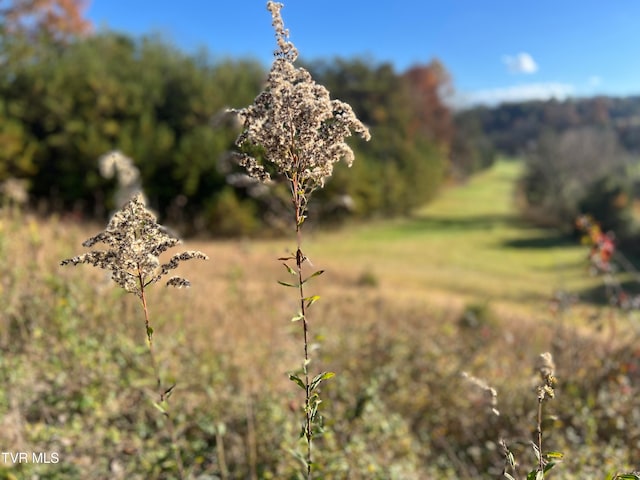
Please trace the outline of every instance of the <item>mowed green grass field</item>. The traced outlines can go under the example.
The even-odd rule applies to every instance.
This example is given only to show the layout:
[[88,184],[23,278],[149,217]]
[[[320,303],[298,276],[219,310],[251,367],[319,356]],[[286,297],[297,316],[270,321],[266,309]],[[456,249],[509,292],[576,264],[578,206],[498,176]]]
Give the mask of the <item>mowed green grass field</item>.
[[[520,220],[515,201],[515,187],[522,165],[516,161],[500,161],[489,170],[470,179],[467,184],[446,188],[436,200],[410,218],[394,221],[383,221],[346,228],[342,231],[312,235],[306,240],[306,253],[328,272],[353,276],[369,274],[379,281],[379,289],[394,297],[432,300],[440,305],[448,303],[488,302],[498,308],[519,313],[540,312],[557,290],[578,294],[598,284],[599,280],[590,278],[587,272],[586,249],[577,242],[554,231],[534,228]],[[279,241],[267,245],[272,248],[283,243]]]
[[[504,160],[460,185],[445,188],[436,200],[409,218],[349,225],[337,231],[315,231],[312,225],[305,225],[302,249],[312,262],[306,273],[322,268],[326,273],[307,284],[305,294],[322,296],[309,313],[313,334],[337,345],[357,329],[366,330],[367,325],[377,325],[392,332],[409,332],[413,325],[403,324],[401,312],[412,311],[418,326],[436,335],[449,331],[466,310],[481,310],[506,331],[537,332],[519,354],[538,354],[529,350],[543,347],[559,326],[557,313],[552,310],[554,298],[558,293],[573,299],[570,310],[562,315],[563,322],[588,334],[598,335],[588,319],[602,318],[602,305],[589,302],[594,292],[602,288],[602,278],[589,276],[586,247],[558,232],[534,227],[521,220],[515,201],[516,185],[523,165],[519,162]],[[270,367],[286,370],[298,356],[297,325],[287,321],[297,312],[296,291],[277,285],[276,280],[291,281],[290,277],[277,258],[290,254],[296,245],[293,231],[290,237],[274,240],[188,241],[185,246],[206,252],[212,259],[208,262],[187,263],[182,268],[193,283],[188,302],[182,309],[182,316],[193,319],[190,326],[198,338],[213,317],[217,327],[206,335],[218,337],[217,348],[230,351],[239,363],[264,363],[260,355],[277,344],[277,359],[268,353]],[[499,349],[502,339],[497,336],[494,347]],[[271,339],[265,347],[260,341],[265,338]],[[173,304],[182,302],[177,295]]]

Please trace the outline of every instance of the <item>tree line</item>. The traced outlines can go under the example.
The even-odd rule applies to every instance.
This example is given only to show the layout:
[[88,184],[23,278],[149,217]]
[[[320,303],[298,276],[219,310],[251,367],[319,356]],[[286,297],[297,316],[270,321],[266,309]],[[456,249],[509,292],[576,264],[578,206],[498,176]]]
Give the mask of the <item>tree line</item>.
[[460,112],[460,120],[469,123],[478,123],[494,148],[508,155],[519,155],[525,153],[529,147],[545,134],[552,132],[560,134],[567,131],[588,127],[612,131],[618,139],[621,147],[627,151],[635,153],[640,153],[640,96],[617,97],[598,96],[583,98],[574,98],[560,101],[555,99],[543,101],[509,102],[494,107],[478,106]]
[[615,232],[619,244],[640,254],[637,241],[640,234],[635,208],[640,190],[640,97],[617,98],[600,96],[589,98],[527,102],[503,104],[493,108],[477,107],[459,113],[460,119],[469,124],[477,124],[485,134],[485,139],[497,152],[525,159],[525,169],[519,188],[521,211],[527,219],[541,225],[555,227],[567,232],[575,232],[575,219],[582,214],[592,215],[604,228]]
[[[225,110],[249,105],[262,87],[268,68],[248,59],[216,61],[205,51],[189,55],[159,37],[150,36],[139,38],[107,31],[95,34],[83,16],[81,0],[11,0],[0,4],[0,202],[19,180],[32,205],[44,211],[73,212],[81,217],[107,217],[116,206],[116,180],[101,177],[97,159],[115,149],[132,159],[150,203],[162,219],[187,233],[208,232],[218,235],[244,235],[278,231],[286,208],[286,192],[278,185],[257,185],[244,177],[233,161],[234,141],[240,128]],[[453,88],[445,66],[436,60],[397,73],[392,65],[351,58],[301,62],[319,83],[326,85],[334,97],[347,101],[372,132],[372,142],[352,142],[357,158],[351,170],[340,164],[328,185],[313,201],[310,214],[316,222],[339,222],[346,218],[404,215],[433,198],[446,178],[462,178],[491,165],[498,153],[525,158],[526,169],[519,188],[523,215],[538,223],[570,230],[575,214],[591,213],[609,228],[634,230],[631,211],[640,190],[637,156],[640,151],[640,97],[574,99],[509,103],[490,108],[481,106],[453,112],[443,100]]]
[[[189,55],[157,36],[137,38],[114,32],[87,34],[85,25],[63,29],[20,31],[18,21],[0,13],[0,142],[0,184],[16,178],[25,182],[31,203],[46,211],[73,212],[79,216],[106,217],[114,208],[116,181],[100,177],[97,158],[114,149],[133,159],[149,202],[163,221],[180,226],[185,233],[208,232],[219,235],[247,235],[267,231],[277,231],[286,196],[279,185],[256,185],[244,178],[233,159],[234,141],[240,128],[225,110],[249,105],[261,90],[268,68],[255,61],[245,59],[214,61],[205,50]],[[474,155],[473,135],[458,136],[453,115],[443,100],[442,92],[451,87],[445,67],[437,60],[398,73],[391,64],[338,58],[324,61],[302,62],[318,83],[326,85],[334,97],[350,103],[372,132],[373,142],[352,141],[357,159],[350,171],[341,164],[325,190],[314,201],[311,212],[318,222],[338,222],[348,216],[364,218],[407,214],[433,197],[455,161],[463,172],[476,163],[465,158]]]

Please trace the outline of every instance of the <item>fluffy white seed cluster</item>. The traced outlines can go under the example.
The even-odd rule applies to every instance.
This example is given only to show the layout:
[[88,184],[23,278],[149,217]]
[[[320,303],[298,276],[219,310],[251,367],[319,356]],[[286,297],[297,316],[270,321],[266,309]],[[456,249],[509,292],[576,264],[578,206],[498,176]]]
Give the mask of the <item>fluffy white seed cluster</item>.
[[28,201],[29,198],[28,193],[28,185],[26,180],[13,178],[9,178],[0,184],[0,200],[3,200],[11,204],[18,205],[25,205]]
[[[302,68],[296,68],[293,64],[298,54],[294,45],[289,41],[280,12],[282,4],[268,1],[267,8],[271,11],[278,47],[265,89],[248,108],[233,111],[238,114],[243,123],[243,130],[235,143],[239,146],[262,146],[264,159],[274,165],[276,170],[285,176],[301,190],[308,193],[324,185],[325,179],[332,174],[334,164],[343,158],[350,167],[354,159],[354,153],[344,140],[354,132],[366,140],[370,139],[369,131],[356,117],[350,105],[337,100],[331,100],[329,92],[325,87],[314,82],[309,72]],[[267,180],[269,175],[264,166],[250,155],[241,154],[240,162],[250,175],[261,180]]]
[[555,364],[551,353],[545,352],[539,356],[537,367],[538,371],[543,383],[537,387],[537,393],[539,401],[542,401],[546,398],[554,398],[555,394],[554,387],[556,382],[555,373]]
[[[146,209],[142,195],[138,193],[119,211],[113,216],[106,229],[83,243],[84,247],[91,247],[99,243],[105,244],[107,249],[93,251],[62,261],[61,265],[75,265],[86,263],[110,271],[113,281],[127,291],[141,297],[145,287],[158,281],[178,266],[180,262],[196,258],[207,260],[208,256],[198,251],[187,251],[174,255],[167,263],[161,264],[159,258],[161,253],[179,244],[180,240],[167,234],[165,230],[158,224],[154,215]],[[167,280],[167,286],[187,287],[191,284],[185,278],[173,277]]]
[[128,157],[118,150],[114,150],[101,156],[98,160],[100,172],[103,178],[109,179],[116,176],[118,183],[118,189],[116,193],[116,204],[119,209],[134,195],[142,192],[142,187],[139,170],[135,165],[132,159]]

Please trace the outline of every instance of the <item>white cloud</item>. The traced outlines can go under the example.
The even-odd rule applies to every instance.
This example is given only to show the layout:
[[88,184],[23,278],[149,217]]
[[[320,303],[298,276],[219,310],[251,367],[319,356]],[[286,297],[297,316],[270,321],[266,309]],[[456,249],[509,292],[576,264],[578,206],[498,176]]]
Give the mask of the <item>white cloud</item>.
[[601,77],[596,75],[592,75],[594,76],[589,77],[588,81],[588,85],[591,87],[597,87],[601,85],[602,83],[603,82]]
[[529,53],[521,52],[514,56],[507,55],[503,56],[503,62],[511,73],[518,74],[533,74],[539,69],[537,64]]
[[558,83],[533,83],[507,87],[475,91],[457,94],[452,103],[454,107],[466,107],[479,104],[490,105],[495,105],[506,102],[517,102],[533,100],[548,100],[552,98],[562,100],[574,94],[575,90],[574,86],[570,84]]

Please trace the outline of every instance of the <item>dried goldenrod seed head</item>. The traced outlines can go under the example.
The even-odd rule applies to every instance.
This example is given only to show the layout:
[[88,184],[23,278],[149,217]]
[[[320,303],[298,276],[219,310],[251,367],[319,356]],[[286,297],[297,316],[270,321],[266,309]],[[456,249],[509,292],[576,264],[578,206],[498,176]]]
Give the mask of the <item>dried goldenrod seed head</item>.
[[488,404],[490,407],[490,411],[496,416],[500,416],[500,412],[498,409],[498,393],[496,389],[490,385],[484,380],[480,378],[474,376],[466,372],[462,372],[462,377],[468,381],[471,384],[477,387],[483,391],[488,395]]
[[[157,223],[155,216],[145,207],[142,195],[137,193],[120,211],[115,213],[105,230],[83,242],[83,246],[91,247],[99,243],[106,245],[106,250],[96,250],[62,261],[61,265],[75,265],[86,263],[111,271],[111,279],[126,291],[141,296],[144,288],[149,285],[157,282],[170,271],[178,267],[179,262],[195,258],[207,260],[207,255],[198,251],[187,251],[174,255],[167,263],[161,264],[159,258],[160,254],[179,244],[180,240],[169,235],[165,229]],[[189,283],[185,278],[173,277],[166,282],[167,286],[188,287]]]
[[555,364],[553,360],[552,353],[546,352],[539,356],[538,363],[538,370],[543,380],[550,376],[553,376],[555,373]]
[[537,387],[537,395],[539,400],[542,401],[547,397],[554,398],[555,394],[554,387],[556,383],[555,372],[555,365],[551,353],[545,352],[539,356],[537,368],[543,383]]
[[[243,130],[235,143],[239,146],[260,146],[263,150],[264,159],[275,166],[278,172],[294,182],[306,193],[324,185],[325,179],[331,175],[335,163],[344,158],[349,166],[353,162],[354,153],[344,140],[354,132],[366,140],[370,139],[369,130],[357,119],[350,105],[338,100],[331,100],[328,90],[323,86],[315,83],[308,71],[302,68],[296,68],[293,64],[297,57],[297,50],[289,40],[280,13],[283,4],[268,2],[267,6],[272,15],[278,46],[265,89],[255,100],[253,104],[243,109],[233,110],[243,122]],[[268,179],[269,175],[264,166],[251,156],[241,153],[240,164],[246,168],[248,174],[263,181]]]
[[272,25],[275,31],[278,48],[273,54],[278,58],[283,58],[287,59],[291,62],[294,62],[298,56],[298,52],[295,46],[288,39],[289,35],[289,31],[284,28],[284,23],[280,11],[285,6],[281,3],[270,1],[267,4],[267,9],[272,13]]

